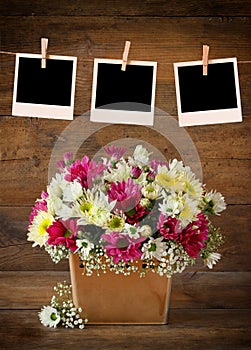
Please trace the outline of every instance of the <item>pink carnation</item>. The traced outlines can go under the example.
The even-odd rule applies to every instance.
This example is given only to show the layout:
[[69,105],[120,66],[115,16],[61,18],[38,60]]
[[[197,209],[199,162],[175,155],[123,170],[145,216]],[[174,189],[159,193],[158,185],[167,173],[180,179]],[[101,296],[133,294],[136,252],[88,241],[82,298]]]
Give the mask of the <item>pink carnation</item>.
[[80,160],[76,160],[68,169],[69,173],[65,175],[65,180],[71,182],[72,182],[76,179],[81,184],[83,188],[88,188],[92,187],[93,179],[97,178],[98,176],[102,174],[105,168],[103,164],[101,162],[97,164],[92,160],[89,160],[89,156],[85,156],[80,162]]
[[136,184],[134,184],[133,180],[129,178],[126,183],[125,179],[121,182],[116,182],[118,183],[111,182],[110,187],[107,192],[108,196],[111,201],[116,200],[117,202],[115,208],[116,209],[123,212],[127,212],[133,209],[139,202],[141,198],[141,194],[140,185]]
[[179,239],[179,237],[182,231],[180,225],[180,223],[176,218],[168,217],[161,213],[158,220],[157,227],[160,233],[163,235],[165,239],[168,239],[178,241]]
[[185,228],[183,230],[181,235],[180,236],[180,242],[190,257],[197,258],[198,254],[201,249],[205,248],[206,244],[205,241],[207,241],[208,237],[208,222],[205,215],[201,213],[197,215],[197,220],[191,223]]
[[113,257],[114,264],[120,261],[128,262],[137,260],[137,259],[141,258],[142,253],[140,249],[141,244],[146,238],[142,237],[135,239],[129,237],[117,232],[112,232],[109,234],[103,234],[101,237],[108,243],[105,247],[107,255]]
[[75,237],[77,233],[77,230],[76,221],[72,220],[62,221],[57,220],[52,223],[46,230],[49,235],[49,237],[47,243],[51,245],[64,245],[68,248],[73,252],[77,249]]
[[32,208],[32,212],[30,213],[29,220],[29,225],[31,225],[35,217],[38,213],[38,211],[43,211],[47,212],[48,211],[46,199],[48,197],[48,193],[47,193],[43,191],[41,194],[41,200],[36,201],[35,205]]
[[126,213],[125,212],[126,218],[126,222],[130,224],[136,224],[144,217],[150,213],[150,210],[149,210],[143,206],[139,203],[133,208],[133,209]]
[[141,168],[140,170],[140,168],[136,166],[132,166],[131,175],[132,177],[136,179],[139,178],[140,174],[141,176],[142,170]]

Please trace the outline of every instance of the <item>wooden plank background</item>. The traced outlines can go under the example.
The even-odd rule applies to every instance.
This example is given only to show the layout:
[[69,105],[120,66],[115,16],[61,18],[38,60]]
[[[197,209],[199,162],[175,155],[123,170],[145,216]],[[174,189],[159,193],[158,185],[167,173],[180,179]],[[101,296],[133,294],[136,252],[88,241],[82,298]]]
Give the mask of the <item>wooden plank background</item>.
[[[0,5],[0,50],[9,52],[40,53],[40,37],[49,37],[48,54],[78,56],[78,62],[74,117],[83,116],[90,108],[93,62],[94,58],[121,59],[125,40],[131,40],[129,58],[135,60],[152,60],[158,62],[156,96],[156,107],[177,119],[173,64],[175,62],[201,59],[203,43],[210,45],[210,58],[237,57],[240,83],[243,123],[185,127],[197,149],[201,160],[204,181],[209,188],[215,188],[224,194],[229,207],[221,216],[214,219],[214,223],[220,226],[225,237],[225,243],[222,249],[223,258],[213,271],[206,270],[200,262],[183,274],[174,277],[170,307],[170,326],[168,339],[164,329],[148,328],[138,327],[138,338],[134,336],[135,349],[153,349],[157,341],[159,347],[169,341],[171,348],[179,341],[180,349],[186,349],[185,337],[195,349],[200,344],[195,340],[200,336],[207,349],[248,348],[250,342],[251,272],[251,237],[250,233],[251,201],[250,151],[251,99],[251,8],[249,0],[227,0],[211,1],[207,0],[169,1],[162,0],[136,1],[95,0],[91,1],[1,0]],[[54,265],[45,251],[32,247],[26,240],[26,228],[31,207],[47,184],[49,162],[54,145],[70,122],[64,121],[23,117],[13,117],[11,113],[15,56],[0,54],[0,257],[0,320],[8,325],[9,333],[0,328],[4,348],[19,348],[21,335],[26,349],[44,348],[50,344],[57,349],[56,334],[40,328],[34,312],[49,301],[53,285],[60,280],[70,280],[67,262]],[[132,138],[146,141],[164,154],[167,159],[180,156],[175,148],[154,130],[142,126],[128,125],[112,125],[104,128],[89,137],[80,148],[79,157],[81,152],[92,156],[104,145],[117,139]],[[126,339],[134,334],[133,328],[118,327],[112,332],[110,327],[96,328],[92,326],[87,337],[91,349],[126,349]],[[32,333],[21,331],[22,321],[27,329],[33,329]],[[111,342],[122,333],[121,342]],[[69,335],[60,330],[62,336],[69,340]],[[34,339],[42,336],[43,342],[39,343]],[[208,328],[212,341],[205,335]],[[106,346],[99,345],[106,340]],[[145,336],[144,341],[136,340]],[[99,341],[93,339],[99,337]]]

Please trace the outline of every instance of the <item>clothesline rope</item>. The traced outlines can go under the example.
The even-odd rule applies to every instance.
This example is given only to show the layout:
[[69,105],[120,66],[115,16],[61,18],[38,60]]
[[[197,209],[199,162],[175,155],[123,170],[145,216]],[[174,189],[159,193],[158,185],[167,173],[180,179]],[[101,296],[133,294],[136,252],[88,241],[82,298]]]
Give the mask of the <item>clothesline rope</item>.
[[[17,53],[12,52],[8,51],[0,51],[0,54],[12,55],[16,55]],[[251,63],[251,60],[247,60],[245,61],[237,61],[237,63]],[[82,59],[85,61],[93,61],[93,59]],[[171,65],[174,63],[162,63],[161,64]]]

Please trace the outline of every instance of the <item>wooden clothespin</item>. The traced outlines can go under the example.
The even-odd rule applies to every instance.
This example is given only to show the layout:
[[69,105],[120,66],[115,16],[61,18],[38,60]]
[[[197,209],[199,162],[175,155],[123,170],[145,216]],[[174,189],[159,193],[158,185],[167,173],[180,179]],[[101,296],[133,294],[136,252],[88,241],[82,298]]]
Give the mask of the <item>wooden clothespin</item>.
[[123,51],[122,65],[121,70],[124,71],[126,70],[126,66],[128,58],[129,51],[131,42],[130,41],[126,41],[125,44],[124,53]]
[[207,76],[208,72],[208,60],[209,50],[209,46],[207,45],[203,45],[203,55],[202,59],[203,63],[203,76]]
[[46,68],[46,58],[48,43],[48,38],[41,38],[41,56],[42,54],[41,68]]

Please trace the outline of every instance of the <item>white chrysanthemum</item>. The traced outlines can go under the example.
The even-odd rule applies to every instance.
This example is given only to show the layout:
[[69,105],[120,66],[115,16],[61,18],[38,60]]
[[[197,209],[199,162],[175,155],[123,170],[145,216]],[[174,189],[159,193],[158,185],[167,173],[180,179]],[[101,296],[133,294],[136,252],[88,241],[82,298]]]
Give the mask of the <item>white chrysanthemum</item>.
[[149,237],[149,238],[148,242],[143,244],[142,249],[141,249],[143,254],[142,255],[141,259],[143,260],[150,259],[154,258],[160,261],[161,261],[162,257],[167,255],[166,251],[167,247],[167,245],[164,241],[163,243],[163,237],[161,237],[154,239],[153,237]]
[[191,198],[196,199],[200,199],[202,195],[202,186],[200,182],[195,175],[188,166],[184,167],[182,162],[175,159],[170,162],[169,168],[161,166],[158,167],[158,173],[156,179],[157,183],[168,192],[180,192],[187,193]]
[[204,258],[204,262],[205,266],[206,266],[210,269],[212,269],[215,264],[221,259],[221,254],[217,253],[211,253],[205,260]]
[[159,209],[162,213],[162,214],[173,217],[178,216],[181,211],[182,210],[184,205],[183,206],[182,196],[177,195],[179,194],[173,193],[168,195],[165,191],[162,191],[163,198],[163,202],[159,204]]
[[177,172],[175,167],[171,169],[168,170],[167,167],[159,166],[158,169],[158,174],[157,174],[155,179],[158,185],[165,189],[168,192],[173,192],[177,191],[178,192],[183,190],[184,184],[181,177],[182,173],[183,172],[177,173]]
[[63,175],[64,174],[60,174],[58,172],[47,187],[47,189],[48,197],[46,198],[48,210],[48,212],[52,214],[53,215],[61,208],[62,204],[62,200],[64,192],[66,189],[68,182],[64,180]]
[[126,163],[124,159],[120,159],[122,160],[120,162],[116,164],[116,168],[112,169],[112,171],[111,172],[105,171],[103,177],[103,179],[108,181],[111,182],[120,182],[123,180],[127,180],[130,176],[131,172],[131,168],[132,169],[130,165]]
[[51,214],[44,211],[38,211],[38,214],[35,216],[33,221],[29,228],[27,241],[34,241],[33,247],[37,246],[38,245],[41,247],[45,244],[48,238],[48,234],[45,230],[51,225],[54,220],[54,218]]
[[155,182],[151,182],[153,183],[147,184],[147,185],[143,187],[141,191],[144,197],[151,200],[155,200],[159,197],[161,192],[161,187]]
[[152,230],[150,226],[148,225],[143,225],[138,231],[140,232],[141,236],[146,237],[150,237],[152,234]]
[[137,145],[135,149],[133,154],[134,164],[136,164],[138,166],[143,166],[148,165],[149,159],[149,155],[150,157],[151,153],[147,153],[149,152],[141,145]]
[[183,191],[187,193],[188,195],[194,199],[199,200],[201,198],[203,190],[201,182],[197,179],[195,175],[190,169],[190,167],[185,167],[185,172],[183,175],[183,179],[180,180],[183,181],[184,185]]
[[140,237],[141,235],[140,236],[140,231],[139,227],[138,227],[135,225],[131,225],[127,223],[125,223],[123,230],[124,231],[120,233],[122,234],[124,233],[125,235],[131,237],[129,238],[134,238],[136,239]]
[[84,191],[82,198],[77,201],[74,206],[73,210],[73,214],[81,218],[78,221],[79,224],[93,224],[100,227],[106,227],[108,222],[110,218],[110,214],[116,203],[116,201],[109,202],[109,198],[102,191],[93,189],[88,189]]
[[212,190],[204,196],[204,201],[208,204],[210,204],[212,211],[213,214],[220,215],[219,213],[226,209],[226,204],[224,198],[221,193],[217,192]]
[[63,201],[66,202],[73,202],[75,201],[83,195],[83,190],[81,185],[76,178],[73,182],[68,182],[63,195]]
[[92,243],[87,239],[77,239],[76,242],[76,244],[78,248],[75,252],[76,254],[77,250],[81,255],[81,257],[85,260],[87,259],[91,250],[94,249],[94,244]]
[[52,328],[56,328],[61,319],[60,316],[59,312],[54,308],[50,306],[44,306],[38,315],[39,315],[40,320],[43,325]]
[[163,198],[163,202],[159,204],[159,210],[165,215],[178,218],[181,222],[181,226],[184,227],[195,219],[197,215],[200,211],[198,205],[198,201],[190,198],[187,194],[183,194],[182,192],[168,194],[164,191],[162,191]]
[[183,207],[178,217],[181,223],[181,226],[184,227],[188,225],[191,222],[196,219],[197,215],[199,214],[200,210],[198,206],[198,201],[196,200],[191,199],[188,195],[185,194],[183,197]]
[[74,207],[73,207],[68,204],[62,203],[60,207],[60,208],[57,209],[56,214],[58,217],[64,220],[68,220],[69,218],[73,218],[78,216],[78,211],[74,209],[76,208]]

